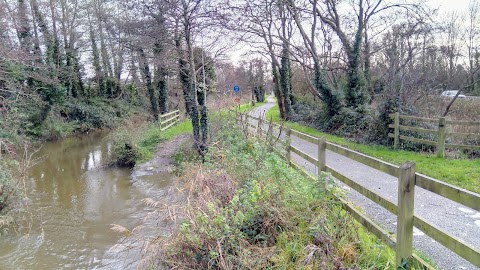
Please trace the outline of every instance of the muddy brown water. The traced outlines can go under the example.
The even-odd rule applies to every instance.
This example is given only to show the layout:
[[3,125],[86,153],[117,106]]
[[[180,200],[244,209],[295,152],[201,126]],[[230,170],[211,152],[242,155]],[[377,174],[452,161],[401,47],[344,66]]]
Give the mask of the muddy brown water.
[[[169,174],[152,174],[148,170],[137,171],[121,168],[103,167],[104,162],[111,155],[112,145],[108,140],[105,132],[96,132],[86,135],[73,137],[54,142],[45,143],[34,157],[44,157],[41,161],[29,169],[27,184],[28,208],[25,221],[21,222],[17,233],[11,232],[7,235],[0,237],[0,270],[21,269],[136,269],[142,256],[141,242],[124,237],[120,234],[111,230],[111,224],[118,224],[130,229],[142,225],[142,240],[157,234],[168,235],[172,225],[167,219],[158,217],[151,213],[155,210],[145,206],[141,199],[152,198],[167,204],[180,200],[173,190],[176,182]],[[133,248],[118,248],[122,244]]]

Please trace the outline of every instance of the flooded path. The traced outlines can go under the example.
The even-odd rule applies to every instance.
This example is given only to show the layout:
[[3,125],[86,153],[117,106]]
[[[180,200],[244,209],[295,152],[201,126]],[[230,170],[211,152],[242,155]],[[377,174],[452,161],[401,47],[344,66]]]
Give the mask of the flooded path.
[[27,220],[21,223],[18,234],[13,232],[8,235],[0,237],[0,270],[19,269],[135,269],[141,254],[133,249],[126,252],[110,249],[117,244],[126,242],[121,234],[111,230],[111,224],[118,224],[130,229],[142,224],[153,229],[145,231],[161,233],[163,229],[168,236],[170,223],[160,218],[146,218],[151,211],[141,200],[147,197],[162,201],[166,204],[179,200],[175,187],[175,182],[169,174],[144,171],[139,174],[123,168],[106,168],[102,166],[111,154],[113,144],[104,138],[107,133],[98,132],[87,135],[72,137],[60,141],[45,143],[35,157],[44,157],[39,163],[28,170],[27,193],[29,202]]

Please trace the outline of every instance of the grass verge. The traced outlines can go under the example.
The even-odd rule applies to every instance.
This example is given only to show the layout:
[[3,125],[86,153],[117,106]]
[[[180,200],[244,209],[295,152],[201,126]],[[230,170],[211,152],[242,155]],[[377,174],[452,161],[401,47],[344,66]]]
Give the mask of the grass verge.
[[175,125],[164,131],[161,131],[158,123],[154,122],[148,122],[138,125],[138,123],[130,123],[115,131],[109,138],[114,142],[113,153],[111,163],[119,165],[132,167],[137,163],[141,163],[150,160],[154,155],[159,144],[163,141],[169,140],[179,135],[193,132],[192,131],[192,125],[190,120],[186,119],[181,121]]
[[261,106],[265,104],[265,102],[256,102],[255,106],[250,103],[252,102],[240,105],[239,111],[242,112],[244,112],[249,111],[253,109]]
[[[480,159],[473,160],[469,159],[443,159],[431,154],[418,153],[401,150],[394,150],[388,147],[373,145],[366,145],[353,142],[341,137],[322,132],[307,126],[292,122],[284,123],[289,127],[296,130],[310,135],[319,137],[324,136],[328,141],[345,146],[351,149],[380,159],[397,165],[401,165],[408,161],[412,161],[416,163],[416,168],[417,172],[424,174],[437,179],[475,192],[480,194]],[[281,122],[278,107],[275,106],[266,113],[266,118],[278,123]]]
[[[123,166],[133,167],[137,163],[145,162],[151,159],[155,153],[158,145],[163,141],[169,140],[181,134],[192,133],[192,122],[187,118],[165,131],[161,132],[158,123],[147,122],[143,121],[139,126],[138,121],[133,120],[117,130],[110,136],[114,143],[114,149],[111,163]],[[247,111],[265,104],[258,101],[254,107],[249,103],[240,105],[240,111]],[[213,117],[217,117],[228,111],[226,110],[221,110],[210,114]],[[214,129],[210,128],[212,132]]]
[[290,167],[264,144],[254,139],[248,139],[235,127],[234,122],[212,118],[212,125],[216,125],[212,143],[204,163],[194,160],[184,159],[182,163],[183,172],[181,177],[185,182],[189,202],[183,211],[185,218],[172,239],[165,239],[162,248],[161,261],[169,267],[181,269],[356,269],[394,269],[394,253],[373,236],[365,232],[341,207],[337,199],[323,189],[322,180],[312,181]]

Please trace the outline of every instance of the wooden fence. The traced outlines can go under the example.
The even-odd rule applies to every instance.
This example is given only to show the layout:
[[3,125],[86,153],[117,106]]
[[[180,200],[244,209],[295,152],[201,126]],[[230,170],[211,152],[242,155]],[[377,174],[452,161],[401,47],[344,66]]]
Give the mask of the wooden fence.
[[[411,258],[428,270],[433,268],[413,252],[413,227],[415,226],[429,236],[476,266],[480,268],[480,250],[433,225],[424,219],[414,214],[414,199],[415,185],[427,190],[436,194],[476,210],[480,212],[480,194],[475,193],[415,172],[415,163],[407,163],[401,166],[394,165],[327,141],[323,138],[319,138],[277,125],[273,123],[280,132],[285,128],[286,138],[286,153],[285,157],[291,166],[298,169],[307,176],[313,178],[320,176],[321,172],[326,172],[392,213],[397,216],[397,232],[395,237],[354,207],[351,203],[339,198],[344,208],[348,212],[369,231],[375,235],[396,251],[396,261],[397,267],[401,265],[403,259]],[[398,178],[398,199],[396,203],[377,194],[373,191],[359,184],[326,164],[326,149]],[[291,144],[292,135],[317,145],[318,158],[313,157],[302,151]],[[242,116],[236,118],[243,121],[245,126],[255,129],[257,133],[262,134],[269,133],[270,127],[265,131],[262,118],[256,118],[248,115]],[[314,176],[290,159],[293,152],[318,168],[318,175]],[[251,123],[248,118],[257,121],[257,126]]]
[[[447,139],[462,137],[474,138],[480,140],[480,134],[470,133],[448,132],[449,128],[446,126],[459,126],[480,127],[480,122],[464,121],[448,120],[444,117],[436,119],[427,118],[402,115],[395,113],[388,116],[394,120],[394,124],[390,124],[389,127],[394,129],[394,133],[389,133],[388,136],[394,139],[394,148],[398,150],[400,140],[404,140],[428,145],[435,146],[437,150],[437,155],[441,157],[445,157],[445,151],[447,148],[452,149],[459,149],[480,150],[480,145],[471,145],[447,143]],[[437,123],[437,129],[426,129],[413,126],[401,125],[400,120],[411,120],[421,122]],[[410,131],[419,133],[436,135],[437,140],[435,141],[425,139],[415,138],[414,137],[401,135],[399,131]]]
[[179,121],[180,117],[180,111],[178,110],[177,110],[161,115],[159,119],[160,121],[160,128],[162,132],[172,126]]

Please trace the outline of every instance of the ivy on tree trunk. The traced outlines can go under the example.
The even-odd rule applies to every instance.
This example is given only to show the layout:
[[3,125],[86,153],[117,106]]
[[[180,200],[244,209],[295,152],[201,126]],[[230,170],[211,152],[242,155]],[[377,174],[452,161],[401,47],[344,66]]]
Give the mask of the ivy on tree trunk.
[[141,70],[146,84],[149,96],[152,114],[156,122],[158,119],[158,110],[157,103],[154,90],[152,83],[151,75],[149,67],[144,50],[140,47],[138,50],[142,66]]

